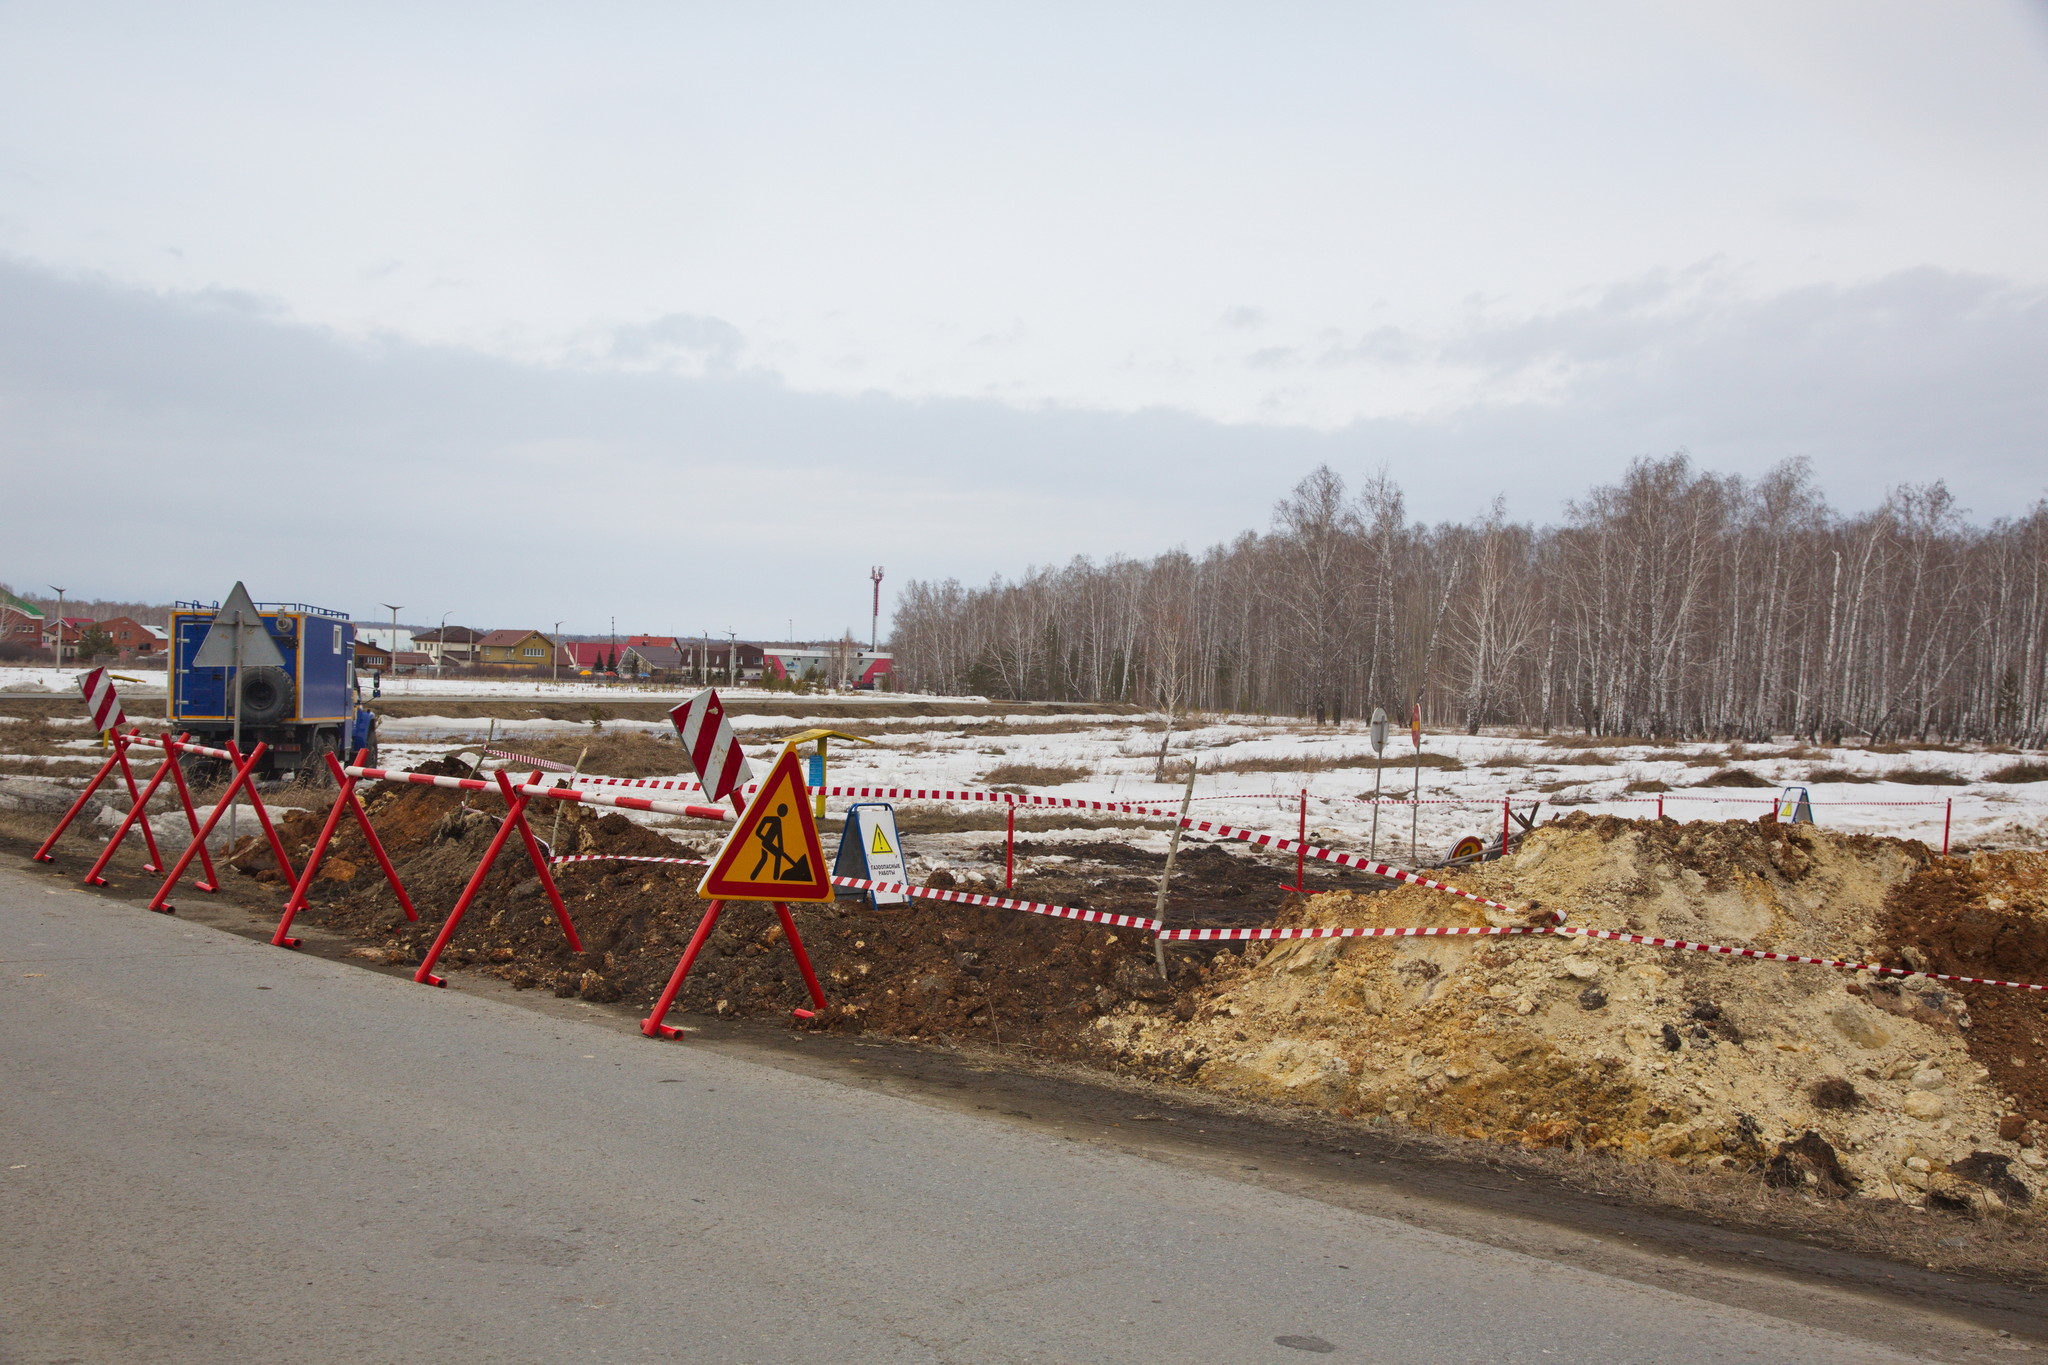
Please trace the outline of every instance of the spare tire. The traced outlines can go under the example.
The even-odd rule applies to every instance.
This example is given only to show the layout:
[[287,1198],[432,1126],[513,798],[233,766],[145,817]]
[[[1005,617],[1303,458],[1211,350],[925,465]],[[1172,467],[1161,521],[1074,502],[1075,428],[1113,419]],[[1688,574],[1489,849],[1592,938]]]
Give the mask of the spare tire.
[[241,684],[241,719],[244,724],[259,725],[273,724],[290,716],[294,709],[294,692],[292,679],[284,669],[275,667],[245,668]]

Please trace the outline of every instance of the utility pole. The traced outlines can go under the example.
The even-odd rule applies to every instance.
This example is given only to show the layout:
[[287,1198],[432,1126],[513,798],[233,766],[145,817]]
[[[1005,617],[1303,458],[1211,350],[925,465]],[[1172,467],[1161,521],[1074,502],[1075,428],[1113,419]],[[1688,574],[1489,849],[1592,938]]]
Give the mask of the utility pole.
[[395,674],[395,656],[397,652],[398,612],[401,606],[392,604],[381,604],[392,612],[392,637],[388,647],[388,651],[391,659],[390,670]]
[[438,681],[443,675],[443,668],[447,649],[446,628],[447,617],[453,612],[444,612],[437,635],[436,660],[436,677]]
[[871,653],[878,651],[879,597],[881,584],[884,577],[884,570],[882,566],[875,566],[870,569],[873,586],[873,612],[871,622]]
[[729,639],[728,662],[728,678],[729,686],[737,686],[738,674],[736,640],[736,633],[729,628],[727,632]]
[[560,639],[559,628],[562,623],[559,619],[554,625],[554,632],[551,638],[551,682],[559,682],[559,659],[562,646]]
[[55,666],[61,670],[63,658],[63,639],[64,621],[63,600],[66,588],[50,585],[57,596],[58,608],[54,649]]

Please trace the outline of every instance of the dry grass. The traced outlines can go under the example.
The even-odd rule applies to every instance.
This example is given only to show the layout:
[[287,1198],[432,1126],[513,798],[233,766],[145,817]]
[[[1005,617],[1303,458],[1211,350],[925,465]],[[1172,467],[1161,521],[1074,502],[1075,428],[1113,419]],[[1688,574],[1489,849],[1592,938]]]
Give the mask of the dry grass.
[[1011,763],[996,766],[982,775],[982,783],[987,786],[1045,787],[1084,781],[1093,775],[1090,769],[1078,766],[1051,764]]
[[1811,770],[1805,775],[1805,781],[1813,784],[1836,783],[1873,783],[1880,780],[1877,776],[1858,772],[1838,767],[1824,767]]
[[[1370,769],[1379,765],[1373,754],[1368,752],[1334,755],[1248,756],[1233,759],[1203,760],[1200,765],[1202,773],[1246,773],[1307,774],[1346,769]],[[1465,765],[1454,756],[1426,751],[1420,755],[1419,766],[1432,771],[1461,771]],[[1418,766],[1417,756],[1411,751],[1388,753],[1384,767],[1391,772],[1411,771]],[[1183,779],[1188,771],[1188,760],[1170,758],[1164,768],[1168,780]]]
[[1986,774],[1985,780],[2000,783],[2020,783],[2048,781],[2048,763],[2031,760],[2020,760]]
[[1676,739],[1647,737],[1635,735],[1608,735],[1575,734],[1571,735],[1556,735],[1545,737],[1544,742],[1551,747],[1569,749],[1591,749],[1613,747],[1670,747],[1684,742]]
[[600,731],[591,733],[545,737],[523,737],[493,742],[490,747],[501,752],[514,752],[573,766],[582,752],[587,749],[580,771],[588,774],[632,778],[684,774],[690,771],[689,759],[676,740],[640,731]]
[[1631,793],[1661,793],[1673,790],[1668,784],[1660,780],[1650,779],[1640,779],[1631,781],[1624,790]]
[[1622,756],[1605,750],[1595,749],[1586,749],[1556,761],[1556,766],[1615,766],[1626,761]]
[[1738,767],[1725,767],[1710,775],[1697,785],[1707,787],[1772,789],[1776,784],[1772,780],[1750,770]]
[[1962,786],[1968,784],[1968,779],[1953,770],[1948,769],[1915,767],[1895,770],[1885,774],[1880,780],[1909,785],[1930,786]]

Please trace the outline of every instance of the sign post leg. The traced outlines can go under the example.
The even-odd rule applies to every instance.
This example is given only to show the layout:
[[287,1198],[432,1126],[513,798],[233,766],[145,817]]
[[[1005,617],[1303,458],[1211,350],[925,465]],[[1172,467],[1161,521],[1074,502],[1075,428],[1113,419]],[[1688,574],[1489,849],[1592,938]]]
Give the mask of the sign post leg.
[[705,942],[716,925],[725,904],[722,900],[713,900],[706,911],[649,1016],[642,1021],[641,1030],[647,1037],[678,1038],[684,1036],[684,1029],[663,1023]]
[[827,1007],[827,1002],[787,903],[777,902],[775,906],[784,932],[812,1000],[817,1008],[822,1010]]

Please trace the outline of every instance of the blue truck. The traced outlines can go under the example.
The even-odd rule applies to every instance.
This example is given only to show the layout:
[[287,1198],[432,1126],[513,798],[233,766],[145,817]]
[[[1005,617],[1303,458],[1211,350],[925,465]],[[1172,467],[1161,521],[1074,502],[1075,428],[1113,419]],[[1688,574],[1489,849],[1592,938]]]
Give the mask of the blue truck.
[[[346,762],[366,748],[375,762],[375,716],[359,706],[354,664],[354,627],[347,614],[299,603],[255,603],[265,629],[284,661],[282,667],[243,667],[240,743],[245,754],[260,741],[269,745],[258,775],[277,779],[301,773],[312,779],[325,773],[324,754],[335,753]],[[218,747],[235,734],[233,667],[202,667],[193,662],[221,605],[178,601],[169,617],[168,720],[173,731],[189,733],[194,741]]]

